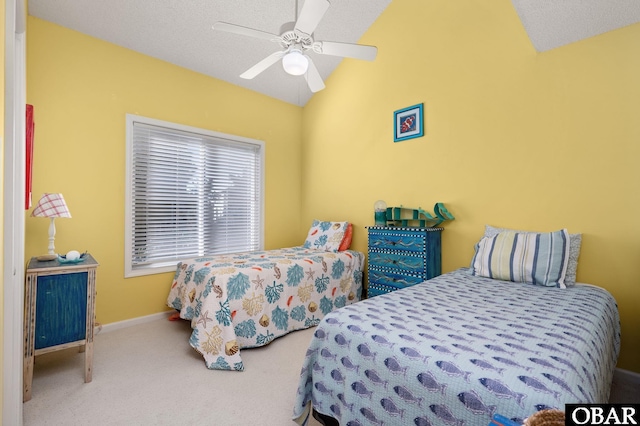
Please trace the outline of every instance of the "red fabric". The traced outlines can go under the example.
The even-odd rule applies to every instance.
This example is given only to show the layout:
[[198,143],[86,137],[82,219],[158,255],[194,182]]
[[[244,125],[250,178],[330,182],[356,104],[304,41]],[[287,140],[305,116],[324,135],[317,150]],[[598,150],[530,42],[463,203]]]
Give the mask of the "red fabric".
[[31,209],[32,181],[33,155],[34,128],[33,111],[33,106],[28,104],[26,106],[26,167],[25,202],[25,210]]
[[349,249],[350,246],[352,241],[353,228],[351,223],[349,223],[345,232],[345,234],[341,243],[339,247],[338,251],[343,251]]

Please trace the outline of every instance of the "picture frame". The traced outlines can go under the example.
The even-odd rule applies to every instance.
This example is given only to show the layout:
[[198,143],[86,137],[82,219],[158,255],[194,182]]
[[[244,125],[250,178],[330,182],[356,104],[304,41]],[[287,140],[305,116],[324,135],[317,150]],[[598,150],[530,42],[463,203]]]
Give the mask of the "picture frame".
[[423,103],[422,103],[398,110],[394,112],[394,142],[399,142],[423,136],[424,130]]

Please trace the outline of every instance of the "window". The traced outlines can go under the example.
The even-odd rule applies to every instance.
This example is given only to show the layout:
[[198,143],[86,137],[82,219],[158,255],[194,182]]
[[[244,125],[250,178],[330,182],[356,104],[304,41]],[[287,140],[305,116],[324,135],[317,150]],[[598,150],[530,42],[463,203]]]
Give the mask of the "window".
[[127,115],[127,147],[125,249],[125,276],[129,277],[175,270],[176,263],[184,259],[206,255],[258,250],[263,248],[263,180],[264,142],[175,124],[133,115]]

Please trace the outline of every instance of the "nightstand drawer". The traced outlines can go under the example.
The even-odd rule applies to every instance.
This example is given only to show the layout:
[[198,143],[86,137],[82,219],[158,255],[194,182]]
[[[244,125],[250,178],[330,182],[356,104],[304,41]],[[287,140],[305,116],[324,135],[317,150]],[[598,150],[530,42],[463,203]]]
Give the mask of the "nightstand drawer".
[[425,258],[418,253],[412,256],[402,252],[385,252],[369,251],[369,263],[370,267],[401,269],[404,270],[419,274],[425,272]]
[[402,250],[416,252],[423,252],[425,248],[425,236],[414,233],[399,231],[386,231],[382,232],[370,231],[368,244],[370,249],[389,250]]
[[382,271],[373,269],[369,269],[368,273],[370,285],[380,284],[392,288],[402,288],[414,285],[425,281],[424,277],[418,276],[405,275],[387,271]]
[[398,290],[398,287],[388,286],[383,284],[375,283],[369,283],[367,296],[370,298],[375,296],[392,292]]

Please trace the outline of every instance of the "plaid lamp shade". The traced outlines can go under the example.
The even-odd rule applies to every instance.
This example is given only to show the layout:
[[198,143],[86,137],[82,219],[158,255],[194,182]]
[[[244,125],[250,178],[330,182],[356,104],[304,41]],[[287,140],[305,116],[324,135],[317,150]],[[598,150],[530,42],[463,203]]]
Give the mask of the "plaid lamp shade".
[[32,217],[45,217],[54,218],[61,217],[70,218],[71,216],[62,194],[56,193],[45,193],[40,199],[31,214]]

